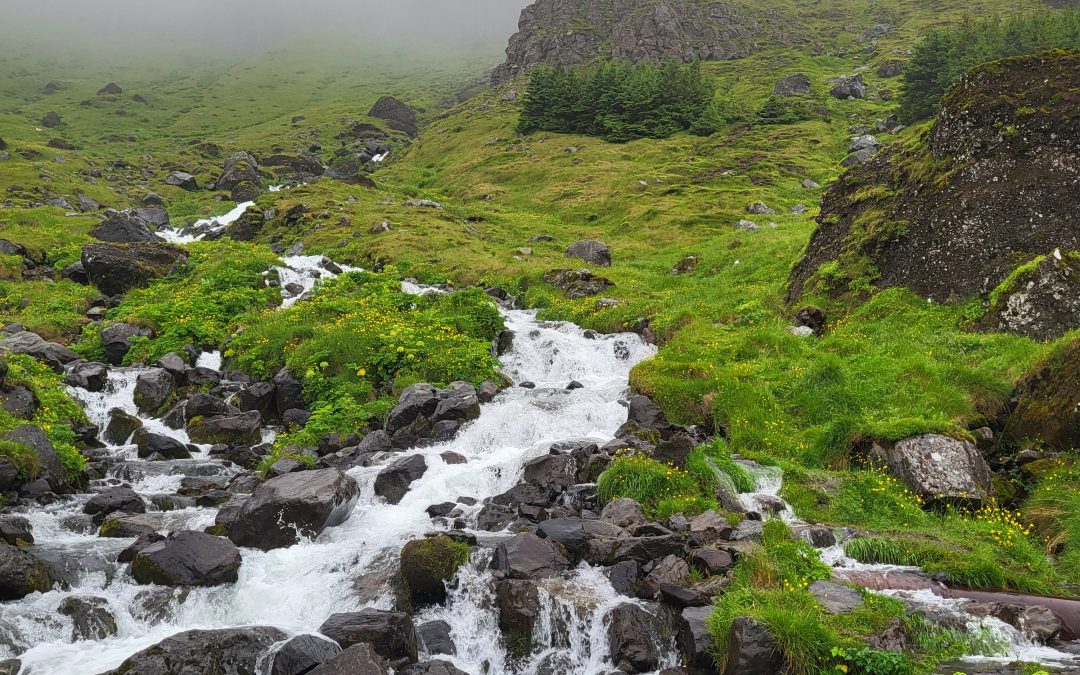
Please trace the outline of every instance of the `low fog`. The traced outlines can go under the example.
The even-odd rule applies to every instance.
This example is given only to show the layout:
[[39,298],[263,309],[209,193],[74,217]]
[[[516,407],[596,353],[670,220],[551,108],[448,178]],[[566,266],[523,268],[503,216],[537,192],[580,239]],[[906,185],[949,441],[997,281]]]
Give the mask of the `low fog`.
[[251,53],[266,50],[291,39],[341,35],[356,40],[441,46],[497,48],[514,32],[520,11],[530,0],[0,0],[0,40],[29,43],[35,46],[85,44],[110,52],[137,50],[170,51],[206,50],[223,54]]

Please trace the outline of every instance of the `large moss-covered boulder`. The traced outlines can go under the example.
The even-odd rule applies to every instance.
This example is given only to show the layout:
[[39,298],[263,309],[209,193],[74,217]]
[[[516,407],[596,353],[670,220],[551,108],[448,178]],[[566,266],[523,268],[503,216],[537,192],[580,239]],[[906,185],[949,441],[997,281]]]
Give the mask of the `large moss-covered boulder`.
[[875,288],[902,286],[935,301],[965,300],[977,294],[987,298],[1021,263],[1059,248],[1065,251],[1080,249],[1080,228],[1075,224],[1080,198],[1073,167],[1080,148],[1080,96],[1066,93],[1080,90],[1080,52],[1049,52],[994,62],[969,71],[944,97],[938,119],[925,135],[886,148],[865,163],[846,172],[824,195],[818,225],[805,254],[789,276],[789,302],[815,291],[836,296]]
[[132,289],[144,286],[152,279],[167,276],[179,265],[187,261],[187,253],[184,249],[166,243],[152,242],[123,243],[90,243],[83,248],[81,259],[90,282],[107,295],[123,294]]
[[1045,448],[1057,451],[1080,448],[1080,338],[1062,346],[1018,381],[1014,396],[1015,406],[1007,421],[1004,435],[1007,440],[1018,443],[1028,440],[1040,440]]
[[1080,326],[1080,252],[1063,253],[1059,248],[1046,255],[1037,257],[1016,269],[991,295],[989,309],[980,324],[984,329],[1022,334],[1037,340],[1055,339]]
[[401,574],[410,598],[414,606],[443,602],[446,597],[446,583],[469,558],[469,550],[467,545],[444,535],[410,541],[402,548],[400,562]]

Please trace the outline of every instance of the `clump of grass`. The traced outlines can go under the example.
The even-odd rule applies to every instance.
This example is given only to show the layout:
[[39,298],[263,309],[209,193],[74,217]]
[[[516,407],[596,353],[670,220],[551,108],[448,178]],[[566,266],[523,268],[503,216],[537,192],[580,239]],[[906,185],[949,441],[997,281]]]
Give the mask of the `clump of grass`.
[[1080,468],[1074,456],[1053,460],[1053,465],[1040,479],[1023,505],[1022,513],[1044,543],[1048,554],[1055,556],[1058,570],[1073,584],[1080,583]]
[[8,460],[18,469],[19,477],[26,481],[35,479],[39,471],[39,465],[37,455],[28,447],[22,444],[6,440],[0,440],[0,456]]
[[919,564],[919,558],[899,544],[889,539],[878,537],[859,537],[846,542],[843,549],[847,555],[863,563],[870,564],[883,564],[907,566],[914,566]]

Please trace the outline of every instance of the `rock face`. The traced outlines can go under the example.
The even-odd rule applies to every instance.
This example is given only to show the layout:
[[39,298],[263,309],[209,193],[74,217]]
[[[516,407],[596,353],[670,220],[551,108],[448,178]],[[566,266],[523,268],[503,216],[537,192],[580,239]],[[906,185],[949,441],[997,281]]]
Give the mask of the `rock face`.
[[1028,440],[1040,440],[1048,450],[1063,451],[1080,446],[1080,409],[1076,406],[1080,398],[1080,340],[1074,340],[1059,348],[1045,361],[1023,376],[1018,382],[1014,393],[1015,405],[1006,423],[1004,435],[1007,440],[1018,443]]
[[301,675],[308,672],[317,666],[331,659],[342,651],[338,645],[330,640],[312,635],[305,634],[296,636],[280,647],[274,654],[270,675]]
[[290,473],[267,481],[258,487],[241,509],[235,520],[228,525],[229,537],[235,544],[268,550],[297,544],[299,535],[315,537],[327,527],[340,524],[348,519],[359,494],[359,488],[355,480],[335,468]]
[[235,675],[261,672],[259,668],[260,661],[274,644],[286,639],[286,634],[276,628],[266,627],[247,627],[231,629],[186,631],[169,637],[155,645],[141,651],[124,661],[118,668],[103,675],[196,675]]
[[582,240],[570,245],[565,252],[567,257],[580,259],[589,264],[604,267],[610,266],[612,261],[611,252],[607,245],[602,242],[594,240]]
[[884,464],[888,472],[908,485],[912,492],[929,502],[937,501],[966,503],[978,506],[992,495],[991,477],[988,465],[974,444],[935,434],[929,434],[905,439],[893,444],[873,444],[871,455]]
[[735,617],[730,632],[726,666],[723,671],[724,675],[771,675],[782,672],[784,661],[783,657],[765,626],[750,617]]
[[99,290],[108,295],[117,295],[142,286],[152,279],[168,275],[178,265],[187,261],[187,251],[167,243],[143,242],[127,244],[97,243],[84,246],[81,257],[84,268],[90,280]]
[[[1080,249],[1080,233],[1075,217],[1080,201],[1077,155],[1080,150],[1080,100],[1059,94],[1080,87],[1080,53],[1054,52],[1011,59],[974,69],[949,91],[925,144],[913,150],[890,146],[846,173],[825,193],[817,227],[806,253],[790,274],[788,300],[793,302],[813,287],[837,296],[868,282],[880,287],[903,286],[933,301],[965,300],[976,294],[987,296],[1023,262],[1059,249],[1065,252]],[[824,264],[834,262],[827,275],[818,273]],[[865,270],[877,270],[869,279]]]
[[993,295],[990,308],[980,324],[983,328],[994,331],[1019,333],[1037,340],[1056,339],[1080,325],[1080,253],[1075,252],[1064,254],[1058,249],[1051,253],[1035,259],[1004,283]]
[[175,586],[212,586],[236,581],[241,559],[238,549],[227,539],[196,531],[182,531],[171,534],[164,540],[151,544],[136,554],[131,566],[132,575],[139,583]]
[[624,602],[611,611],[609,630],[609,648],[619,670],[626,673],[644,673],[656,670],[659,664],[660,652],[657,637],[659,633],[656,618],[640,606]]
[[319,627],[319,632],[335,641],[345,649],[361,643],[368,643],[378,655],[392,661],[416,662],[417,658],[417,646],[415,626],[410,616],[403,612],[399,612],[367,608],[358,612],[333,614]]
[[41,475],[48,483],[51,490],[58,493],[67,492],[70,487],[68,477],[60,458],[44,431],[38,426],[31,424],[25,424],[3,434],[0,439],[10,441],[21,444],[31,449],[36,456]]
[[21,331],[0,340],[0,355],[7,353],[14,354],[26,354],[45,363],[54,369],[58,369],[71,362],[79,359],[79,355],[62,345],[46,341],[35,333],[25,331]]
[[760,21],[727,4],[675,0],[659,3],[648,0],[539,0],[522,10],[518,31],[509,41],[506,61],[494,71],[492,78],[495,84],[529,71],[539,64],[558,66],[583,64],[599,57],[639,61],[665,61],[724,60],[742,58],[752,53],[760,41],[776,41],[784,39],[779,27],[779,15],[769,12],[754,13],[765,20]]
[[215,183],[215,187],[220,190],[233,190],[238,186],[244,183],[259,185],[261,179],[258,172],[258,162],[253,156],[246,152],[240,151],[229,156],[223,164],[223,170],[221,175]]
[[418,123],[415,110],[407,104],[391,96],[384,96],[378,100],[367,115],[386,121],[391,128],[405,133],[414,137],[418,131]]

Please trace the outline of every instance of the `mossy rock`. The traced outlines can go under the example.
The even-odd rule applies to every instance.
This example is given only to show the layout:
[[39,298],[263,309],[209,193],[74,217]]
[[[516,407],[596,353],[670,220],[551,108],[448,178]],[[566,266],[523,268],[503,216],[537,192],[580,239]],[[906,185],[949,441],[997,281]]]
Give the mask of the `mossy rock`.
[[457,542],[445,535],[430,537],[411,541],[402,548],[400,565],[403,582],[408,590],[409,597],[414,606],[443,602],[446,597],[446,584],[469,558],[469,548],[467,544]]
[[1076,406],[1080,398],[1080,338],[1063,345],[1018,381],[1015,392],[1016,405],[1007,422],[1004,434],[1006,440],[1018,444],[1027,441],[1040,442],[1047,450],[1062,451],[1080,447],[1080,409]]

